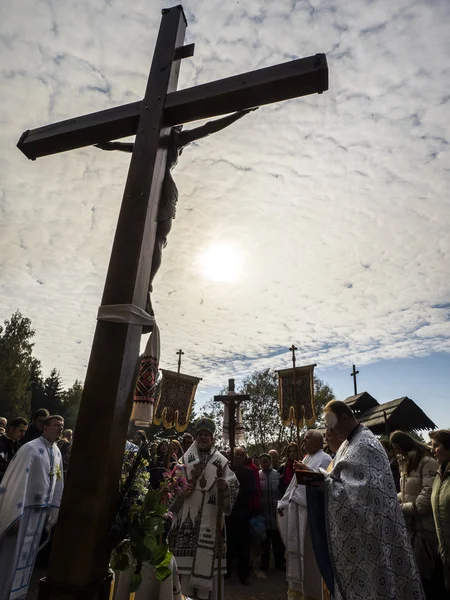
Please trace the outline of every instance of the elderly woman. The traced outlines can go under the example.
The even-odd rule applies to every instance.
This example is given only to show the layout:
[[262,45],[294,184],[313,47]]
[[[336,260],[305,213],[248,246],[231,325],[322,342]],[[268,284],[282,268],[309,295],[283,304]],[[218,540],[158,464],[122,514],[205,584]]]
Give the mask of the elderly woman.
[[444,576],[447,592],[450,596],[450,429],[433,431],[429,435],[432,441],[432,449],[438,463],[438,472],[435,480],[433,484],[431,501],[435,522],[438,539],[439,551],[444,567]]
[[431,503],[431,494],[432,486],[436,476],[438,466],[428,446],[415,440],[409,434],[399,431],[391,434],[390,439],[394,452],[397,454],[401,471],[400,490],[398,496],[409,532],[417,564],[427,598],[436,598],[436,588],[439,584],[439,558],[436,533]]

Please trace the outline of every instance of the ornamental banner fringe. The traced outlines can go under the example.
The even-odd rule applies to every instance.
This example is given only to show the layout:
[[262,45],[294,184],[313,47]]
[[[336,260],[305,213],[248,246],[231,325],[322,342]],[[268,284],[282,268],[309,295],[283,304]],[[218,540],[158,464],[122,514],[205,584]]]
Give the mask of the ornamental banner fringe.
[[138,426],[149,426],[152,422],[154,404],[157,398],[159,385],[158,376],[158,372],[160,353],[160,333],[158,327],[155,325],[147,343],[144,353],[141,359],[138,379],[136,385],[131,419]]
[[191,414],[196,391],[200,378],[195,377],[167,370],[161,369],[162,376],[161,393],[156,403],[153,419],[155,425],[163,425],[166,430],[175,427],[177,432],[182,433],[187,427]]
[[315,365],[308,365],[295,368],[296,396],[294,400],[294,368],[290,368],[278,371],[278,390],[280,417],[284,426],[295,425],[303,426],[305,424],[310,425],[314,424],[316,419],[314,403],[314,382],[313,377]]

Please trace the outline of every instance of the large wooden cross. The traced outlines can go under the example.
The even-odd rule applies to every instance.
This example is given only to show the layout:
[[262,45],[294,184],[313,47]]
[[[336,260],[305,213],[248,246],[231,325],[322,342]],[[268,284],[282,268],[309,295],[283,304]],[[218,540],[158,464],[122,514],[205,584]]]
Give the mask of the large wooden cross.
[[248,401],[250,400],[250,396],[246,394],[237,394],[235,391],[235,379],[228,379],[228,391],[227,395],[220,395],[214,396],[214,401],[219,401],[228,407],[229,418],[228,425],[229,436],[230,458],[231,468],[234,469],[234,459],[235,461],[234,453],[236,445],[235,441],[236,435],[236,412],[241,402]]
[[[177,83],[181,59],[193,55],[193,45],[184,46],[186,22],[182,6],[162,10],[162,18],[144,98],[137,102],[24,132],[18,144],[19,149],[30,159],[112,140],[131,135],[136,135],[102,299],[102,305],[131,304],[145,308],[155,239],[160,193],[167,159],[167,138],[171,126],[314,93],[320,93],[328,89],[328,69],[325,55],[321,54],[178,91]],[[108,598],[109,590],[108,568],[110,553],[108,534],[115,515],[118,487],[132,402],[142,329],[141,325],[98,321],[95,332],[76,429],[70,466],[46,580],[40,586],[40,600],[99,599]]]

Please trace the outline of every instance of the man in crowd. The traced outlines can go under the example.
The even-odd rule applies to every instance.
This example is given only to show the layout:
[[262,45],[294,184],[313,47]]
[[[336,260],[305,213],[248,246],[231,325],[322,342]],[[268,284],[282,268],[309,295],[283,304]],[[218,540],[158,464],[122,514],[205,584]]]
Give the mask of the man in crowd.
[[[308,506],[305,486],[298,485],[294,475],[282,499],[278,504],[278,522],[283,541],[286,547],[286,575],[288,583],[288,597],[295,596],[303,597],[313,600],[322,600],[322,578],[315,557],[308,524]],[[308,430],[304,438],[304,448],[307,453],[303,463],[313,470],[326,469],[331,461],[331,457],[323,451],[324,441],[322,434],[314,430]]]
[[[357,600],[424,600],[423,591],[400,504],[398,500],[388,458],[378,439],[356,420],[353,412],[344,402],[332,401],[324,407],[324,417],[327,428],[333,431],[342,443],[334,460],[334,467],[329,474],[322,470],[324,481],[314,485],[323,490],[325,497],[323,518],[326,524],[330,560],[327,568],[321,567],[326,584],[336,599]],[[296,468],[302,470],[311,470],[303,463],[297,463]],[[319,565],[324,562],[325,553],[316,559]],[[329,580],[331,572],[334,580]]]
[[215,424],[210,418],[200,417],[196,422],[194,431],[195,441],[184,455],[181,460],[188,482],[188,487],[184,497],[178,496],[170,508],[174,515],[169,538],[169,546],[175,558],[181,579],[182,593],[195,600],[214,600],[217,596],[219,587],[223,591],[223,577],[226,572],[226,546],[224,536],[224,515],[230,515],[237,495],[239,484],[235,475],[229,468],[227,459],[214,447]]
[[272,468],[277,471],[278,471],[279,467],[280,467],[279,454],[277,450],[273,449],[272,449],[267,453],[270,455],[272,464]]
[[0,483],[10,462],[20,447],[20,442],[26,433],[28,426],[28,422],[23,417],[19,417],[12,419],[7,427],[5,434],[0,437]]
[[268,570],[270,559],[270,551],[271,545],[276,568],[282,570],[285,568],[284,547],[280,534],[278,530],[276,513],[279,496],[279,474],[272,467],[270,454],[263,453],[259,457],[261,469],[259,473],[260,477],[261,497],[261,513],[264,518],[266,526],[266,538],[262,545],[261,565],[260,567],[263,571]]
[[0,417],[0,428],[2,428],[6,430],[7,423],[7,419],[4,417]]
[[64,427],[64,422],[61,416],[50,416],[43,423],[43,431],[42,436],[21,447],[11,462],[0,485],[0,571],[1,577],[0,600],[7,600],[11,598],[25,598],[30,581],[42,533],[45,527],[49,532],[57,520],[63,487],[63,467],[61,454],[55,442],[60,438]]
[[230,515],[226,517],[227,541],[227,575],[230,576],[232,568],[233,559],[236,559],[237,567],[237,572],[240,582],[244,585],[249,585],[249,577],[251,568],[250,557],[250,546],[251,542],[250,523],[250,519],[252,515],[252,506],[257,493],[257,489],[255,479],[252,470],[244,465],[248,459],[248,455],[244,448],[236,447],[234,455],[234,471],[239,482],[239,491],[234,506]]
[[33,419],[25,435],[23,440],[23,444],[27,443],[42,436],[43,428],[43,424],[45,420],[49,417],[49,410],[42,408],[36,411],[33,417]]
[[63,431],[62,437],[57,444],[59,449],[60,449],[63,461],[64,471],[64,475],[66,475],[70,458],[72,448],[73,438],[73,432],[70,428]]
[[189,433],[187,432],[183,434],[182,441],[182,445],[183,453],[186,453],[189,448],[193,443],[194,441],[193,436]]

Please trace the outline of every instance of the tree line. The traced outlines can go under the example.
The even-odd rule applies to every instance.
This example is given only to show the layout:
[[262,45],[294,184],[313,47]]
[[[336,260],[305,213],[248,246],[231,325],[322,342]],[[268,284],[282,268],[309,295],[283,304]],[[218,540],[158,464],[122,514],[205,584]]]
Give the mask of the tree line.
[[20,416],[30,420],[37,409],[46,408],[52,414],[58,414],[65,418],[66,428],[74,428],[81,399],[83,387],[81,382],[77,380],[69,388],[65,389],[59,372],[56,367],[52,369],[49,375],[45,377],[42,370],[41,362],[33,354],[35,331],[32,327],[30,319],[24,316],[17,310],[0,328],[0,415],[9,419]]
[[[30,319],[24,316],[17,310],[0,328],[0,415],[10,419],[21,415],[29,420],[37,409],[46,408],[52,414],[60,414],[65,420],[66,427],[74,429],[83,390],[83,384],[77,379],[70,388],[64,389],[61,376],[56,367],[45,378],[40,361],[33,354],[35,331],[32,327]],[[282,451],[286,444],[297,439],[295,427],[286,427],[282,425],[279,415],[278,402],[278,374],[273,368],[254,372],[244,379],[237,393],[250,395],[250,401],[241,405],[248,447],[256,452],[266,451],[272,447]],[[315,406],[318,424],[321,418],[324,405],[335,397],[330,386],[314,376]],[[223,405],[212,398],[198,411],[214,419],[216,423],[219,444],[223,421]],[[156,437],[165,438],[178,435],[174,430],[164,430],[163,426],[152,425],[145,430],[150,439]],[[187,431],[192,431],[194,422],[197,416],[193,410]],[[228,393],[225,388],[220,394]],[[133,426],[131,432],[138,428]]]

